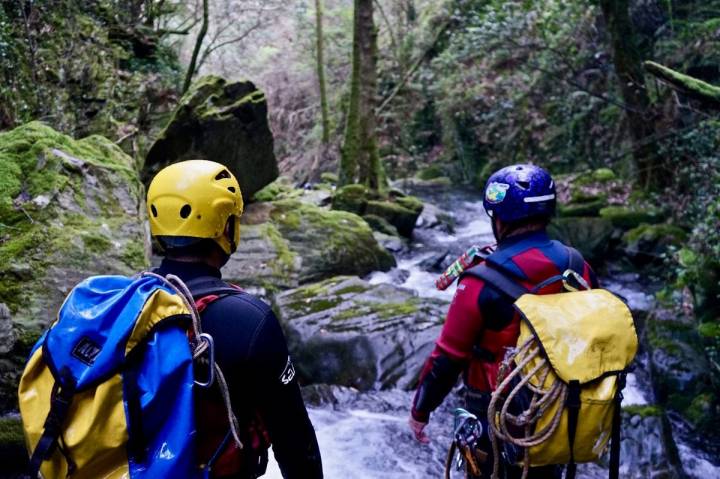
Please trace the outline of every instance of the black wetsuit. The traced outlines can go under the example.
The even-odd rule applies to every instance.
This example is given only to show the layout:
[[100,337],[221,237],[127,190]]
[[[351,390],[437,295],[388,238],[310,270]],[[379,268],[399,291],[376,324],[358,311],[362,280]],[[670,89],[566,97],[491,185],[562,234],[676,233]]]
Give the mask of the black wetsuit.
[[[284,477],[308,479],[322,478],[321,458],[314,430],[307,413],[289,356],[285,338],[275,314],[267,304],[247,293],[223,295],[208,305],[201,315],[202,329],[213,337],[215,345],[215,358],[227,378],[234,410],[242,429],[251,422],[256,413],[260,415],[271,441],[274,454]],[[156,272],[163,275],[174,274],[190,285],[191,291],[213,287],[224,288],[229,286],[221,280],[221,271],[204,264],[173,261],[165,259]],[[238,477],[254,477],[254,473],[247,472]]]

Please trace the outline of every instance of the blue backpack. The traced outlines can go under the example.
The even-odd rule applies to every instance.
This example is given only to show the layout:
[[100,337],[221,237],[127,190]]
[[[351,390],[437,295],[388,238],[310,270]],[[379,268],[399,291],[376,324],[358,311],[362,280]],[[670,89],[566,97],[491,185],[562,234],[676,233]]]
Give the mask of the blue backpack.
[[[30,475],[35,478],[40,471],[45,478],[73,476],[79,478],[200,478],[209,477],[210,468],[199,465],[196,456],[196,431],[193,387],[208,387],[217,379],[228,413],[233,439],[241,447],[236,420],[232,412],[224,378],[214,361],[212,337],[201,332],[197,309],[188,288],[176,277],[143,273],[137,277],[101,276],[88,278],[73,289],[60,309],[57,320],[34,346],[20,382],[19,401],[27,447],[31,454]],[[196,378],[200,370],[204,377],[202,382]]]

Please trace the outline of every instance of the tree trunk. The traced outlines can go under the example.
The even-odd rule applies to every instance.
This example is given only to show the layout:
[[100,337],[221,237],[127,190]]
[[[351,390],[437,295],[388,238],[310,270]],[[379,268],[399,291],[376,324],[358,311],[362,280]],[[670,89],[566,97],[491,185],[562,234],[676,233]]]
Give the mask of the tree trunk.
[[324,48],[323,44],[324,40],[323,31],[323,15],[322,0],[315,0],[316,12],[316,37],[317,71],[321,108],[322,130],[322,144],[326,146],[329,142],[329,121],[328,106],[326,88],[324,64]]
[[384,187],[383,173],[378,152],[376,133],[377,79],[377,33],[373,19],[373,0],[354,0],[354,24],[351,87],[344,143],[341,150],[340,179],[341,185],[357,182],[363,184],[376,191]]
[[345,131],[343,143],[341,149],[339,180],[340,185],[344,185],[356,182],[357,172],[357,165],[360,137],[359,139],[360,73],[360,68],[361,64],[360,51],[359,4],[360,0],[354,0],[353,31],[352,68],[350,86],[350,93],[347,110]]
[[374,24],[372,0],[359,0],[360,53],[361,62],[360,67],[360,143],[358,163],[358,182],[366,185],[372,190],[379,190],[381,186],[381,171],[376,133],[377,82],[377,31]]
[[187,70],[182,91],[184,94],[189,89],[195,72],[198,58],[204,39],[208,29],[209,19],[209,0],[203,0],[203,21],[195,43],[190,63]]
[[654,153],[653,143],[649,141],[655,132],[649,98],[647,93],[641,59],[634,40],[634,33],[629,11],[629,0],[600,0],[600,4],[607,26],[612,46],[615,69],[624,101],[627,106],[626,112],[631,136],[634,146],[633,154],[638,174],[639,183],[644,187],[655,187],[660,185],[663,174],[659,160]]

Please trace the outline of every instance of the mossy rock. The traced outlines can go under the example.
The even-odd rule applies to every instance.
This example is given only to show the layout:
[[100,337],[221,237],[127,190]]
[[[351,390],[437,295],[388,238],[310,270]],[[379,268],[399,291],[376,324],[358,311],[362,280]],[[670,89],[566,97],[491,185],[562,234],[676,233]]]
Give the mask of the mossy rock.
[[[383,218],[393,225],[402,236],[410,237],[418,219],[422,211],[422,204],[413,197],[399,197],[395,202],[389,201],[368,201],[365,212],[369,215],[374,215]],[[407,207],[410,205],[413,209]]]
[[267,185],[253,195],[253,201],[268,202],[287,197],[292,196],[301,190],[295,190],[290,179],[285,177],[281,177]]
[[324,183],[332,185],[337,185],[339,181],[339,177],[336,173],[328,172],[323,172],[320,176],[321,181]]
[[10,306],[14,321],[43,327],[53,320],[56,310],[71,287],[89,274],[131,274],[147,266],[147,251],[149,242],[143,223],[145,217],[144,192],[131,158],[110,141],[96,136],[76,141],[40,123],[32,122],[0,135],[0,263],[0,301]]
[[342,276],[287,291],[276,296],[275,307],[288,333],[289,346],[301,380],[305,383],[328,383],[354,387],[361,390],[398,387],[408,389],[414,386],[423,363],[430,352],[439,333],[447,304],[441,301],[416,297],[411,291],[389,284],[372,285],[356,277]]
[[351,184],[342,187],[337,190],[333,196],[332,201],[332,209],[337,210],[346,211],[360,215],[364,215],[370,195],[369,191],[366,186],[358,184]]
[[599,215],[603,218],[607,219],[612,222],[613,226],[626,230],[634,228],[644,223],[655,224],[663,221],[662,215],[659,211],[650,208],[643,210],[621,206],[609,206],[599,210]]
[[592,172],[592,180],[600,182],[606,182],[611,181],[616,179],[617,177],[613,170],[606,168],[600,168]]
[[144,179],[147,183],[157,171],[171,163],[198,158],[216,161],[227,166],[238,180],[245,200],[249,201],[252,196],[278,177],[279,171],[273,148],[273,137],[267,120],[267,104],[264,93],[249,81],[229,82],[222,78],[214,76],[208,76],[197,80],[183,97],[172,118],[149,151],[145,161]]
[[652,417],[656,417],[662,415],[663,411],[662,407],[655,405],[645,404],[647,405],[635,405],[627,406],[622,408],[623,412],[631,416],[640,416],[641,418]]
[[556,218],[549,224],[548,231],[550,236],[578,249],[589,262],[594,266],[600,265],[606,260],[606,256],[609,250],[609,242],[614,230],[612,223],[608,219],[591,217],[568,217],[566,218]]
[[418,179],[426,181],[428,180],[432,180],[446,176],[445,171],[440,166],[436,165],[432,165],[427,167],[420,170],[416,175]]
[[598,198],[590,201],[580,202],[575,202],[565,205],[560,205],[558,209],[558,215],[561,217],[594,217],[599,215],[600,210],[607,206],[607,200],[603,198]]
[[681,247],[687,241],[688,235],[685,231],[677,226],[663,223],[664,224],[642,224],[628,231],[624,234],[622,239],[625,250],[628,255],[633,262],[638,265],[655,264],[661,267],[664,263],[665,257],[670,247]]
[[399,236],[398,230],[385,219],[381,217],[374,215],[368,214],[370,215],[364,215],[363,218],[370,226],[373,230],[388,235],[395,236]]
[[373,271],[387,271],[396,265],[393,255],[378,244],[369,225],[361,217],[348,212],[330,210],[294,199],[287,199],[264,204],[265,212],[257,218],[256,224],[242,226],[240,243],[237,251],[223,269],[225,277],[234,281],[244,287],[255,286],[275,291],[296,287],[301,284],[342,274],[365,275]]

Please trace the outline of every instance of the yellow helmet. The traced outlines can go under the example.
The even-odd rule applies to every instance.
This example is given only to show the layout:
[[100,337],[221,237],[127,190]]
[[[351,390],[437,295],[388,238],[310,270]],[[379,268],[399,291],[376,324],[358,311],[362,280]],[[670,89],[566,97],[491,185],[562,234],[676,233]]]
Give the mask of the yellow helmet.
[[[191,244],[199,239],[213,239],[226,254],[232,254],[236,250],[240,232],[240,217],[243,211],[243,201],[241,191],[237,180],[223,164],[204,160],[191,160],[172,164],[158,172],[150,183],[147,195],[147,205],[151,234],[156,237],[165,245],[183,246]],[[229,221],[233,238],[228,238],[224,233]]]

